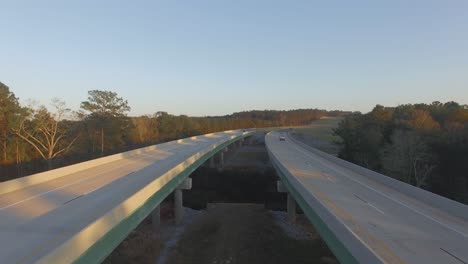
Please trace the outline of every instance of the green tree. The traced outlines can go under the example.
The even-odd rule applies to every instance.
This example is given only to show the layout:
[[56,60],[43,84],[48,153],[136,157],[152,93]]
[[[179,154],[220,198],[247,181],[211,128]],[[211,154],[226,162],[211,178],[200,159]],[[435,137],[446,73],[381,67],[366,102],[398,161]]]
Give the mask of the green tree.
[[380,169],[380,147],[384,141],[383,126],[370,116],[357,113],[347,117],[339,123],[338,127],[334,130],[334,134],[338,136],[342,139],[339,143],[342,146],[339,155],[340,157],[371,169]]
[[0,82],[0,137],[2,152],[2,158],[5,163],[8,159],[8,145],[11,141],[12,125],[20,109],[19,105],[18,100],[12,92],[10,92],[9,87],[4,84]]
[[121,144],[123,139],[122,134],[129,124],[128,119],[126,115],[131,109],[126,99],[125,100],[116,93],[111,91],[92,90],[88,92],[88,100],[81,103],[81,109],[90,113],[85,116],[85,120],[92,124],[91,126],[99,130],[100,136],[100,143],[101,155],[103,155],[105,150],[105,135],[109,135],[109,143]]

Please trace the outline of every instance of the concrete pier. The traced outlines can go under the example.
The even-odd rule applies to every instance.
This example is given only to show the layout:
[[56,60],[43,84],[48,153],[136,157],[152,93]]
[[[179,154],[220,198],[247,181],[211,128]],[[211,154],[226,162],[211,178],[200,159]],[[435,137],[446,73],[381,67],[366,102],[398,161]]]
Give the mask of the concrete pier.
[[214,156],[212,156],[209,161],[209,168],[215,168]]
[[174,191],[174,210],[175,224],[179,224],[183,218],[183,190],[190,190],[192,187],[192,179],[190,178],[186,178]]
[[219,152],[219,167],[222,168],[224,167],[224,152],[220,151],[222,152]]
[[291,222],[295,222],[296,218],[296,203],[293,196],[288,192],[286,188],[282,183],[281,181],[277,181],[277,191],[283,193],[287,193],[287,210],[288,216]]
[[290,193],[288,193],[287,196],[287,210],[288,216],[291,222],[295,222],[296,220],[296,203],[294,199]]
[[183,217],[183,194],[181,189],[176,189],[174,192],[174,211],[175,223],[178,224],[180,223]]
[[160,214],[160,205],[158,205],[153,211],[151,215],[153,230],[155,233],[159,233],[161,221]]

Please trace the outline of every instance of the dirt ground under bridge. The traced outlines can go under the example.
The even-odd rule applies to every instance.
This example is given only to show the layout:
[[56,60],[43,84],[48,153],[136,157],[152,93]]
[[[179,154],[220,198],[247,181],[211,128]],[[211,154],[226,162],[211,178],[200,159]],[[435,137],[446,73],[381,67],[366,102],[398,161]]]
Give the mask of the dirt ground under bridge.
[[[285,228],[278,224],[279,219],[261,205],[255,204],[213,204],[208,207],[207,211],[188,227],[177,244],[172,250],[166,263],[180,264],[185,263],[206,263],[219,264],[248,263],[337,263],[327,247],[310,226],[304,224],[304,220],[300,217],[299,221],[302,226]],[[295,236],[295,229],[303,229],[302,235]]]
[[[166,216],[159,237],[154,237],[150,221],[144,221],[103,263],[147,263],[170,264],[200,263],[215,264],[258,263],[321,263],[325,264],[338,263],[334,256],[303,215],[298,216],[297,223],[293,224],[288,221],[285,212],[274,212],[266,209],[260,204],[210,204],[206,210],[198,211],[185,208],[187,216],[181,226],[175,226],[171,222],[170,212],[165,211]],[[164,208],[170,208],[169,204]]]

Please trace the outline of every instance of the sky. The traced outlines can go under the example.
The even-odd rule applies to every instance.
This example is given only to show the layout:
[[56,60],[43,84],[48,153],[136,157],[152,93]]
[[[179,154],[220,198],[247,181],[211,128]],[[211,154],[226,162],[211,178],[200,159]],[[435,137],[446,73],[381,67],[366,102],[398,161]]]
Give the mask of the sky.
[[229,0],[147,1],[90,1],[86,0],[52,1],[0,1],[0,81],[9,86],[22,103],[31,98],[47,106],[54,96],[65,100],[70,108],[77,110],[81,102],[86,100],[88,89],[111,90],[127,100],[132,108],[130,115],[152,114],[158,111],[195,116],[220,115],[247,110],[312,108],[349,110],[367,112],[377,104],[392,106],[408,103],[429,103],[433,101],[456,101],[463,104],[468,104],[468,1],[397,0],[387,1],[281,1]]

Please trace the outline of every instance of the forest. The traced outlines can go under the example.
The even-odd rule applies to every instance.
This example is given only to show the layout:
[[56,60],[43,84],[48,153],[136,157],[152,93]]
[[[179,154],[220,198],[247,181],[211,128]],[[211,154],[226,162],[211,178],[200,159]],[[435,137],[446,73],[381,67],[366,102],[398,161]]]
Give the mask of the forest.
[[328,111],[316,109],[303,109],[284,111],[265,110],[261,111],[246,111],[223,116],[191,117],[184,115],[175,115],[162,111],[148,115],[133,117],[127,115],[131,109],[129,102],[113,91],[95,90],[88,91],[87,100],[83,101],[78,110],[69,109],[62,100],[55,98],[51,100],[50,107],[35,104],[21,105],[18,99],[8,86],[0,82],[0,182],[63,166],[137,148],[186,137],[220,131],[245,128],[252,128],[307,125],[314,120],[326,116],[338,116],[348,113],[340,111]]
[[430,104],[408,104],[395,107],[386,107],[378,105],[370,112],[365,114],[355,113],[344,118],[334,132],[340,139],[339,143],[341,147],[339,157],[397,179],[463,203],[468,204],[468,106],[459,104],[455,102],[434,102]]
[[425,104],[409,104],[393,107],[375,106],[373,110],[366,114],[314,109],[246,111],[223,116],[192,117],[185,115],[175,115],[162,111],[148,115],[132,117],[127,115],[131,108],[127,101],[113,91],[95,90],[88,91],[88,99],[82,102],[78,110],[70,110],[62,100],[55,98],[51,100],[50,107],[35,104],[21,105],[18,99],[8,86],[0,82],[0,182],[124,151],[186,137],[214,132],[234,129],[308,125],[313,121],[322,117],[345,116],[333,133],[339,137],[340,152],[339,157],[416,186],[464,203],[468,203],[468,106],[453,102]]

